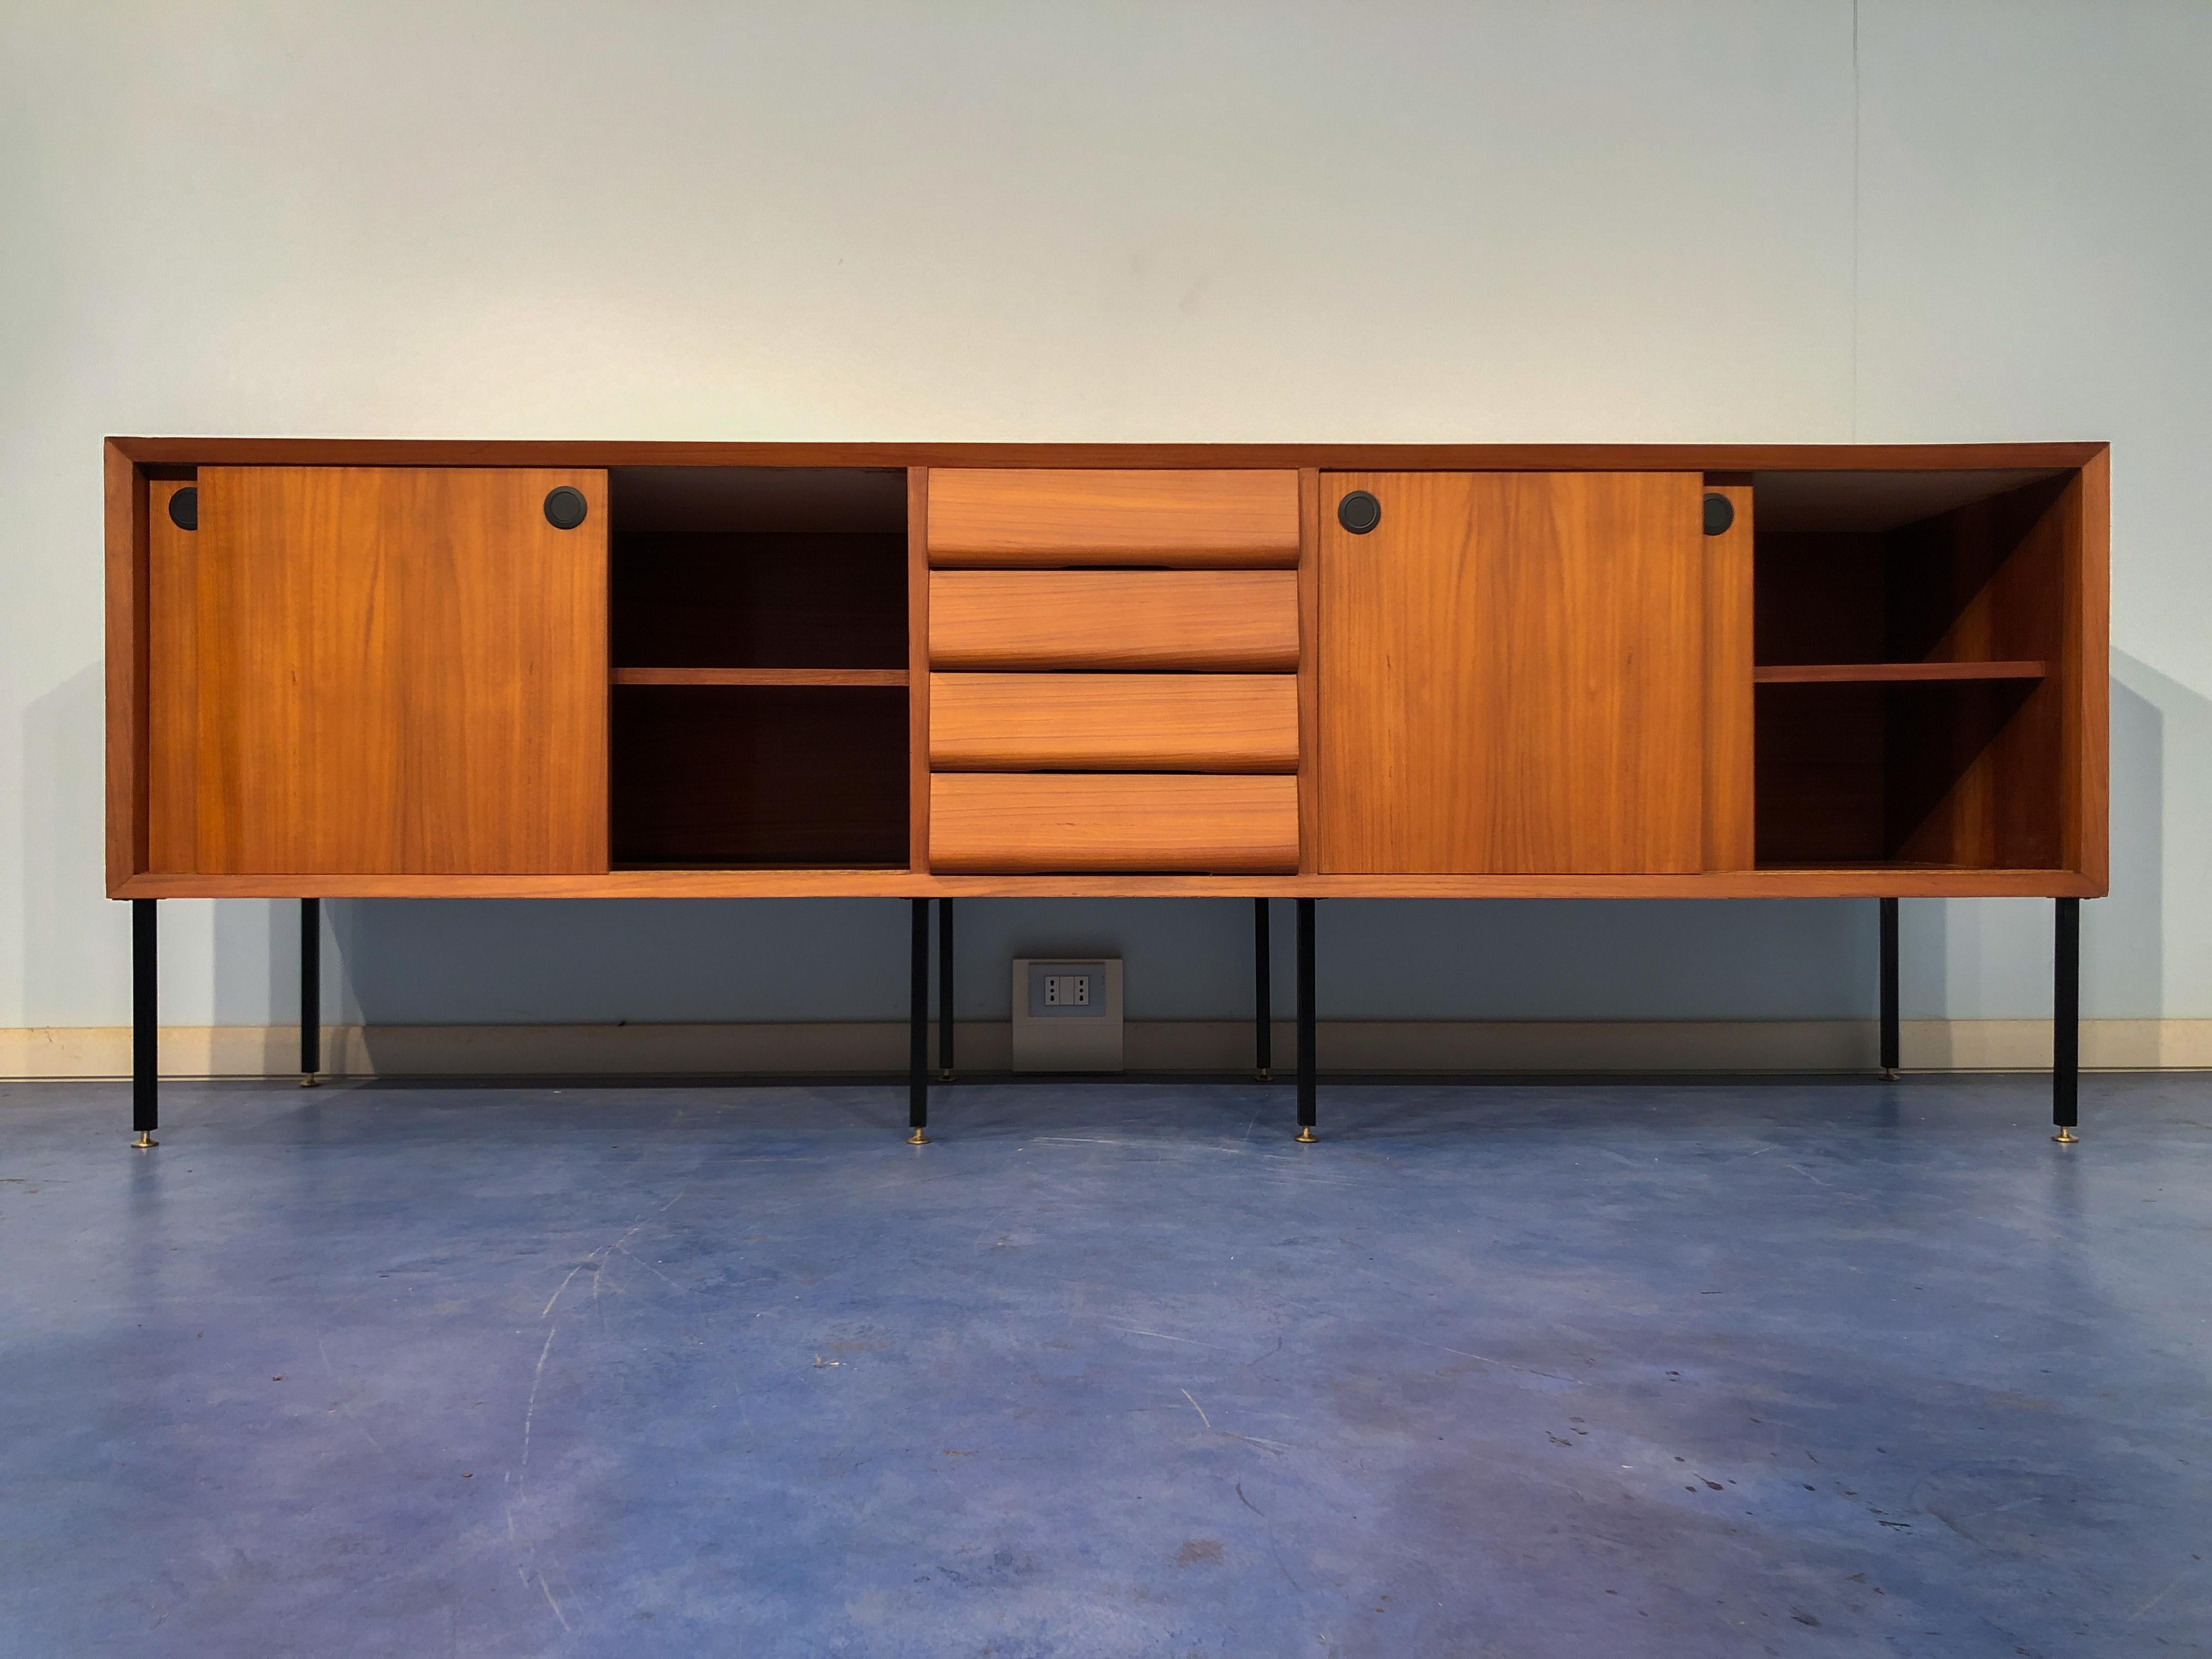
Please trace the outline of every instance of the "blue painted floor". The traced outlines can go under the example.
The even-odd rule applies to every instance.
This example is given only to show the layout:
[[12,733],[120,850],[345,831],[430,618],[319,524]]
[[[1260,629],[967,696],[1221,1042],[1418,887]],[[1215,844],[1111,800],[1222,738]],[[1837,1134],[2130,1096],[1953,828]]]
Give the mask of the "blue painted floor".
[[1289,1090],[1226,1085],[973,1086],[939,1091],[937,1144],[907,1147],[896,1090],[172,1086],[159,1151],[132,1153],[119,1087],[0,1087],[0,1654],[23,1655],[1512,1656],[2125,1656],[2212,1653],[2212,1078],[2093,1078],[2081,1146],[2051,1145],[2042,1079],[1326,1089],[1322,1146],[1291,1144]]

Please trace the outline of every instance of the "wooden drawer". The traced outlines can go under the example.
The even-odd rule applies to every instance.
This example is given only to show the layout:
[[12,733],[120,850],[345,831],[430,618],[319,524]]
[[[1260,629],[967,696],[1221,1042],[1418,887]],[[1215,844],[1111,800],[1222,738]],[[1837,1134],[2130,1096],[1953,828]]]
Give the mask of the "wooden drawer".
[[1033,568],[1062,566],[1288,568],[1298,563],[1299,534],[1297,474],[1291,471],[931,471],[928,475],[927,540],[932,564],[945,568]]
[[935,872],[1291,872],[1298,864],[1297,781],[1294,776],[1221,776],[1071,774],[942,774],[930,780],[930,860]]
[[939,669],[1060,669],[1288,671],[1297,665],[1299,641],[1297,574],[1293,571],[1092,572],[1089,571],[977,572],[934,572],[931,577],[928,623],[931,664]]
[[1299,747],[1297,679],[1290,675],[1080,674],[939,674],[932,675],[929,694],[930,764],[937,770],[979,771],[1087,770],[1236,773],[1295,773]]

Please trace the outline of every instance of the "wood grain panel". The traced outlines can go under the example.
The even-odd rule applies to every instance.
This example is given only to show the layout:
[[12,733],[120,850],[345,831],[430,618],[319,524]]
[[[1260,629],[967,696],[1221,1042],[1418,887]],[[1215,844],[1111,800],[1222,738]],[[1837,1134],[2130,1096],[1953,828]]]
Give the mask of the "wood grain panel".
[[908,862],[910,871],[919,873],[929,871],[929,693],[933,584],[927,555],[928,477],[926,468],[909,470],[907,479],[908,720]]
[[1070,669],[1258,672],[1295,669],[1299,660],[1298,581],[1295,572],[977,572],[933,573],[927,602],[930,663],[938,669]]
[[1318,804],[1322,796],[1319,698],[1319,642],[1320,548],[1322,514],[1322,475],[1317,469],[1305,468],[1299,474],[1300,524],[1300,560],[1297,575],[1297,597],[1300,771],[1300,872],[1310,876],[1318,871]]
[[2102,889],[2085,876],[2066,870],[1982,870],[1862,862],[1670,875],[1312,876],[1296,874],[933,874],[890,868],[622,869],[605,875],[502,876],[403,875],[305,876],[141,875],[125,878],[115,897],[251,897],[717,898],[829,896],[1175,897],[1279,897],[1439,899],[1771,899],[1808,897],[2094,897]]
[[[1704,638],[1698,474],[1349,474],[1327,478],[1321,555],[1321,868],[1328,873],[1692,872],[1702,867]],[[1354,489],[1372,490],[1383,504],[1380,528],[1356,537],[1336,523],[1334,504]]]
[[1290,776],[938,774],[932,780],[932,861],[933,872],[1200,872],[1224,873],[1295,872],[1298,860],[1297,780]]
[[118,896],[125,884],[148,868],[149,849],[146,788],[149,758],[147,677],[148,484],[122,442],[111,439],[103,447],[105,630],[105,876],[109,896]]
[[[279,467],[203,469],[198,546],[198,852],[202,872],[523,873],[604,872],[607,859],[607,522],[605,474],[587,471]],[[544,517],[544,495],[564,483],[584,492],[591,510],[582,527],[558,532]]]
[[1124,771],[1248,773],[1296,772],[1299,757],[1297,679],[1290,675],[1076,674],[938,674],[931,678],[931,765],[939,771]]
[[147,484],[147,567],[148,864],[153,871],[197,871],[198,650],[197,533],[179,529],[169,517],[170,501],[179,490],[195,487],[182,480],[157,480]]
[[1704,867],[1709,870],[1744,869],[1755,863],[1753,690],[1755,501],[1748,481],[1707,479],[1705,489],[1728,498],[1735,512],[1729,530],[1704,540],[1705,690],[1703,742]]
[[125,459],[144,465],[434,465],[561,468],[635,466],[946,468],[1256,469],[1711,471],[2073,469],[2088,466],[2107,447],[2100,441],[1955,444],[1542,444],[849,442],[241,438],[125,435],[109,439]]
[[1298,527],[1296,475],[1291,471],[1037,470],[939,470],[930,472],[929,543],[932,562],[939,568],[967,568],[1124,565],[1196,568],[1289,568],[1297,562]]
[[2068,519],[2062,568],[2063,615],[2059,659],[2064,664],[2060,758],[2061,862],[2091,880],[2100,896],[2109,883],[2109,759],[2110,723],[2109,564],[2110,501],[2109,453],[2101,447],[2081,467],[2066,503]]

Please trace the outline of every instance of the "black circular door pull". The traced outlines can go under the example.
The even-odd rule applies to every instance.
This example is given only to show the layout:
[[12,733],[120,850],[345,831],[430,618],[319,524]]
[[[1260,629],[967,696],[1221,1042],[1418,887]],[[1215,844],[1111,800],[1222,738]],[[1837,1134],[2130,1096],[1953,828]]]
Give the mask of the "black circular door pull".
[[172,523],[178,528],[187,531],[196,531],[198,526],[198,494],[196,486],[188,486],[174,492],[169,498],[167,513]]
[[1365,490],[1354,490],[1345,495],[1340,502],[1337,517],[1343,528],[1352,534],[1362,535],[1370,532],[1378,526],[1381,515],[1380,502],[1374,495]]
[[544,508],[545,519],[556,528],[566,531],[576,528],[585,521],[588,510],[587,500],[580,490],[569,486],[561,486],[551,490],[544,499]]
[[1723,534],[1733,526],[1735,511],[1727,495],[1716,492],[1707,492],[1703,498],[1703,531],[1705,535],[1710,537]]

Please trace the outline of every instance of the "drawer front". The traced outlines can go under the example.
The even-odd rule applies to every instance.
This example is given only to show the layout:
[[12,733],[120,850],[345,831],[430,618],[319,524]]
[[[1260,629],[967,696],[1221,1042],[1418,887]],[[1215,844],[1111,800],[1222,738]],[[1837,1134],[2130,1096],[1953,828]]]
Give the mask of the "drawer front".
[[931,562],[940,568],[1048,568],[1056,566],[1291,568],[1298,562],[1299,532],[1297,474],[1290,471],[933,471],[928,473],[927,538]]
[[1296,872],[1298,861],[1297,780],[1291,776],[1207,776],[1098,774],[976,774],[933,775],[930,798],[930,860],[936,872],[1121,872],[1271,873]]
[[929,693],[931,767],[940,771],[1130,771],[1291,774],[1297,769],[1299,744],[1297,680],[1289,674],[933,674]]
[[1094,669],[1240,672],[1289,671],[1297,666],[1299,641],[1297,572],[1285,571],[1094,572],[1091,571],[938,572],[931,575],[928,624],[931,664],[939,669]]

